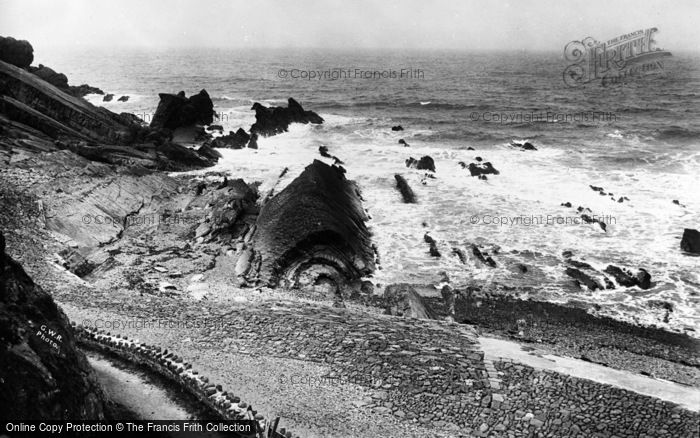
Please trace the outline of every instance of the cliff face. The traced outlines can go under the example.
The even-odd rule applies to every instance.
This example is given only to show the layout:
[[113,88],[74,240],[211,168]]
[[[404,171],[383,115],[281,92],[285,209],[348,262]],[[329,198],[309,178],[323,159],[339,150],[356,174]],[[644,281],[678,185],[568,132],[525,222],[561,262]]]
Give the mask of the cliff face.
[[32,281],[20,265],[5,254],[5,238],[0,233],[0,409],[1,417],[18,421],[35,419],[48,420],[101,420],[105,418],[105,406],[102,392],[84,355],[77,350],[74,335],[67,318],[50,296]]
[[126,144],[131,138],[132,123],[124,117],[102,108],[95,107],[86,101],[66,93],[35,75],[0,60],[0,111],[12,120],[34,128],[55,139],[67,138],[101,142],[111,144]]

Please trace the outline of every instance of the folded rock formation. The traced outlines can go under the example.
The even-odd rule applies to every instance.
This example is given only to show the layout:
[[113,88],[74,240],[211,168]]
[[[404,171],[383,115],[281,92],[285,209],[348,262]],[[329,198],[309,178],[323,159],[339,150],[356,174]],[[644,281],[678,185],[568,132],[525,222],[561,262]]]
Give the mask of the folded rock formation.
[[361,278],[374,271],[374,253],[372,249],[370,234],[365,225],[367,217],[363,209],[358,189],[355,183],[346,179],[341,169],[316,160],[283,190],[264,204],[257,219],[251,242],[239,260],[237,271],[249,279],[254,278],[273,287],[278,286],[303,288],[321,285],[337,289],[331,292],[343,294],[361,286]]

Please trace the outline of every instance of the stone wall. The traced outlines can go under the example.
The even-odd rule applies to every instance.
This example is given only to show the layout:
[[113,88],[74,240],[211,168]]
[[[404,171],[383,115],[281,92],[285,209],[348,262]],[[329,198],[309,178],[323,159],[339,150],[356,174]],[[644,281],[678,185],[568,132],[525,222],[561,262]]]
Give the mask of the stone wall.
[[154,347],[126,337],[100,330],[73,324],[76,336],[80,345],[89,349],[113,354],[127,361],[144,367],[163,376],[177,384],[218,415],[224,420],[245,420],[254,422],[258,433],[249,436],[276,438],[292,438],[292,433],[282,428],[276,431],[278,420],[270,421],[237,396],[226,390],[220,385],[210,382],[208,378],[199,374],[191,365],[175,354],[159,347]]

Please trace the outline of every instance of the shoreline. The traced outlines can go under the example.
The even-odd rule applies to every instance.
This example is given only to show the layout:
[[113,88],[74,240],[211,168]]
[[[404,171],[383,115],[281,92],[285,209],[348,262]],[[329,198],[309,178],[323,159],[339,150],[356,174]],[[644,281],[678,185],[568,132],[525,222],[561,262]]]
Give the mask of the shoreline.
[[[669,402],[588,380],[487,357],[478,340],[483,333],[517,341],[521,347],[579,359],[696,388],[700,387],[700,338],[594,315],[581,308],[469,289],[456,295],[455,324],[447,320],[446,299],[436,297],[436,288],[422,285],[424,296],[406,295],[423,307],[425,319],[388,316],[383,309],[399,304],[389,302],[389,284],[376,285],[366,280],[380,262],[371,238],[359,185],[345,178],[341,160],[320,148],[337,163],[331,166],[314,155],[313,162],[285,190],[262,193],[260,183],[197,170],[198,176],[165,173],[210,164],[222,156],[208,143],[195,152],[176,143],[151,144],[142,152],[116,130],[111,137],[126,143],[120,146],[59,145],[43,137],[31,137],[45,148],[27,148],[21,136],[7,139],[6,168],[0,169],[0,222],[7,240],[7,253],[21,263],[36,283],[46,289],[78,328],[73,330],[86,346],[109,351],[167,377],[221,415],[247,415],[263,421],[242,398],[302,436],[487,436],[492,433],[549,434],[562,430],[589,435],[603,431],[626,436],[630,430],[668,438],[688,434],[700,415]],[[322,118],[290,98],[288,108],[255,106],[256,122],[250,136],[244,131],[226,137],[230,145],[257,149],[257,135],[283,133],[291,122],[322,124]],[[188,114],[194,103],[212,104],[204,89],[197,96],[164,95],[163,126],[173,126],[167,114]],[[149,223],[141,227],[128,227],[126,219],[147,215],[165,218],[180,215],[198,217],[200,222]],[[51,88],[10,68],[14,80],[46,99]],[[84,107],[84,117],[95,122],[95,139],[105,124],[127,129],[133,121],[122,115],[118,122],[92,120],[94,108]],[[107,227],[89,221],[108,210],[118,219]],[[85,330],[100,321],[118,322],[121,329]],[[433,158],[424,155],[415,168],[435,172]],[[440,255],[436,240],[424,234],[432,255]],[[472,244],[474,254],[484,263],[495,261]],[[235,390],[236,398],[208,381],[208,377]],[[143,140],[153,133],[144,126],[131,134]],[[610,399],[617,409],[605,410],[599,399]],[[190,371],[195,365],[207,378]],[[168,132],[159,131],[160,140],[168,139]],[[143,345],[125,339],[143,339]],[[280,112],[285,126],[277,125]]]

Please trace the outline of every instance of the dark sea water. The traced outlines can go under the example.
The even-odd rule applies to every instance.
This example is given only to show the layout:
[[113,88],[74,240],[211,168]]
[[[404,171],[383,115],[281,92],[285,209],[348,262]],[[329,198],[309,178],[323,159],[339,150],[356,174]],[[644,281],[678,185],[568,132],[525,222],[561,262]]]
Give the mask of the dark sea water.
[[[561,302],[574,300],[601,305],[599,312],[629,320],[665,326],[700,336],[700,258],[682,254],[678,245],[684,228],[700,228],[700,56],[676,53],[664,60],[661,74],[629,78],[624,84],[590,84],[581,88],[568,88],[561,77],[568,64],[560,53],[373,52],[188,50],[174,51],[119,51],[111,53],[85,51],[38,53],[36,60],[66,74],[72,84],[88,83],[116,95],[114,102],[103,104],[101,96],[88,96],[88,100],[117,112],[133,112],[148,121],[158,104],[158,93],[207,90],[226,130],[248,129],[255,119],[250,107],[255,100],[268,105],[284,105],[291,96],[326,119],[321,126],[294,125],[287,134],[260,140],[260,150],[227,151],[218,168],[249,181],[257,180],[270,189],[283,167],[290,167],[289,175],[276,189],[281,189],[318,155],[318,146],[325,145],[346,163],[347,175],[361,186],[382,265],[373,280],[383,285],[398,281],[435,282],[444,270],[458,283],[496,283],[530,288],[521,295]],[[600,270],[611,264],[636,269],[642,266],[651,273],[655,285],[645,292],[637,288],[590,292],[567,288],[561,253],[566,250]],[[481,243],[494,254],[498,268],[463,266],[451,253],[453,246],[466,250],[471,242]],[[565,202],[586,207],[609,223],[605,233],[596,225],[546,223],[549,217],[579,218],[574,209],[560,206]],[[502,172],[484,181],[473,178],[457,163],[474,161],[478,155]],[[434,180],[404,166],[405,158],[432,155],[438,169]],[[394,173],[404,174],[420,199],[417,205],[402,204],[394,185]],[[422,239],[427,231],[437,240],[443,257],[431,258]],[[508,146],[512,141],[534,142],[538,151],[522,151]],[[588,186],[599,186],[615,195],[603,197]],[[312,70],[327,78],[304,79]],[[519,262],[530,266],[525,275],[516,267]],[[392,133],[390,127],[400,123],[406,130]],[[129,102],[115,102],[120,95],[130,95]],[[672,303],[673,311],[668,314],[661,302]],[[412,146],[406,149],[396,143],[402,138]],[[616,202],[623,195],[630,201]],[[353,77],[360,73],[371,78]]]

